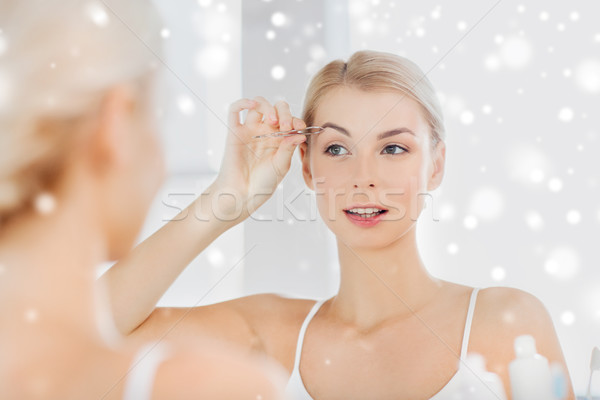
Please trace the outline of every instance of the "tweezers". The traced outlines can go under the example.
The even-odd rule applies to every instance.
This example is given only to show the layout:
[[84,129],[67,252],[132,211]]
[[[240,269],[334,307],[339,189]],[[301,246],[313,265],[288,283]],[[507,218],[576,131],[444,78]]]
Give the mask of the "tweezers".
[[309,135],[321,133],[325,129],[319,126],[312,126],[304,129],[298,130],[293,130],[276,132],[268,134],[253,136],[253,139],[259,139],[271,137],[280,137],[291,136],[300,134],[301,135]]

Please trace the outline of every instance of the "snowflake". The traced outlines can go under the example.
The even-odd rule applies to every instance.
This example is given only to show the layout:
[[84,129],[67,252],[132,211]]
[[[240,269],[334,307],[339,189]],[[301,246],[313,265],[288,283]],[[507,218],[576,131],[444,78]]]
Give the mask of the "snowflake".
[[558,178],[553,178],[549,180],[548,185],[549,189],[553,192],[558,192],[562,190],[563,186],[563,185],[562,181]]
[[550,252],[544,265],[546,273],[558,280],[567,280],[572,278],[578,273],[579,267],[579,257],[577,252],[573,249],[569,247],[563,246],[564,247],[559,247]]
[[92,21],[95,24],[100,27],[106,27],[110,22],[110,18],[106,9],[104,5],[97,1],[93,1],[86,4],[85,11],[87,15]]
[[207,78],[213,78],[221,76],[227,69],[230,59],[228,49],[220,45],[215,44],[204,47],[198,54],[196,58],[196,67],[199,73]]
[[563,122],[569,122],[573,119],[574,115],[574,113],[572,109],[568,107],[564,107],[559,111],[558,115],[558,119]]
[[528,65],[532,57],[532,46],[527,40],[521,37],[513,36],[508,38],[504,41],[500,50],[500,56],[504,65],[511,69],[520,69]]
[[494,281],[502,281],[505,279],[506,275],[506,271],[503,267],[499,266],[497,266],[491,269],[491,276]]
[[600,93],[600,61],[596,59],[589,59],[581,62],[577,67],[575,73],[575,80],[580,89],[590,93]]
[[529,211],[525,216],[525,221],[529,228],[534,231],[540,231],[544,226],[544,222],[542,216],[536,211]]
[[219,267],[223,265],[225,260],[225,258],[223,252],[217,248],[213,248],[208,251],[207,258],[210,264],[214,267]]
[[178,98],[177,103],[178,107],[182,114],[187,115],[192,115],[195,111],[196,108],[193,99],[186,95],[183,95]]
[[287,16],[281,12],[276,12],[272,14],[271,18],[271,22],[274,26],[278,27],[282,27],[286,25],[288,21]]
[[581,220],[581,214],[579,211],[575,210],[569,210],[566,215],[566,219],[569,224],[574,225],[578,224]]
[[284,67],[280,65],[276,65],[272,67],[271,71],[271,75],[274,80],[282,80],[285,76],[286,75],[286,71]]
[[572,311],[568,310],[564,312],[563,312],[560,317],[561,321],[564,325],[569,326],[573,325],[576,319],[575,315]]

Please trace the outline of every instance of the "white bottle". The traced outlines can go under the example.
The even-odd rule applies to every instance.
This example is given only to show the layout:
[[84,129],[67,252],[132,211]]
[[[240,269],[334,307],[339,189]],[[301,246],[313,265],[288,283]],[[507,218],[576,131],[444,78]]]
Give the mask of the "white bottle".
[[486,370],[484,357],[478,354],[473,353],[468,355],[465,361],[465,365],[461,367],[461,399],[468,400],[506,400],[506,396],[502,382],[498,375]]
[[554,400],[555,398],[552,392],[552,378],[550,368],[547,359],[536,352],[536,348],[535,339],[529,335],[524,335],[516,338],[514,344],[515,352],[517,358],[510,363],[509,368],[512,396],[512,400]]

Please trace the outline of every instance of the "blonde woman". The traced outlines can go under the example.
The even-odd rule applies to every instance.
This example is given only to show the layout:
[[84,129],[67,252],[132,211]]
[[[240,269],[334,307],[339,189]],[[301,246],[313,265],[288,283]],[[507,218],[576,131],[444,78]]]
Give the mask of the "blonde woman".
[[[456,372],[468,353],[478,353],[485,358],[487,369],[499,375],[510,398],[508,364],[514,357],[513,340],[524,333],[536,338],[539,353],[567,369],[551,320],[541,303],[532,295],[511,288],[488,288],[480,290],[431,277],[420,257],[416,240],[416,221],[423,207],[423,194],[441,185],[445,162],[444,128],[440,108],[431,84],[418,67],[405,58],[372,51],[360,51],[347,60],[330,62],[313,79],[307,91],[303,118],[307,125],[323,126],[325,130],[300,146],[305,183],[316,192],[320,215],[337,238],[341,279],[338,294],[324,301],[285,298],[272,294],[257,295],[193,309],[153,309],[153,305],[184,267],[212,239],[229,226],[227,222],[202,222],[188,217],[184,223],[170,223],[136,249],[131,258],[112,269],[104,278],[109,283],[117,325],[124,334],[148,338],[163,335],[169,329],[171,339],[192,334],[210,334],[270,356],[286,368],[290,376],[287,391],[294,399],[451,399],[459,384]],[[253,187],[269,184],[244,169],[235,184],[239,198]],[[210,215],[210,203],[199,200],[190,206]],[[146,278],[143,289],[137,283],[142,275]],[[186,314],[175,330],[169,328]],[[575,398],[569,385],[569,399]],[[226,189],[211,187],[212,192]],[[168,254],[159,249],[170,248]]]
[[[251,358],[220,342],[197,336],[190,342],[129,343],[122,340],[109,322],[109,308],[93,276],[98,263],[123,257],[131,248],[164,173],[157,137],[153,129],[151,97],[155,58],[141,42],[140,38],[158,52],[161,25],[150,1],[130,0],[124,2],[0,0],[0,25],[3,41],[9,45],[0,54],[0,79],[4,82],[0,112],[0,398],[8,400],[47,399],[122,399],[126,400],[191,399],[281,399],[284,380],[279,368],[261,358]],[[280,141],[279,151],[263,158],[269,169],[273,164],[285,173],[298,138]],[[280,130],[278,121],[236,124],[237,133],[242,138]],[[279,114],[262,102],[243,100],[232,105],[232,112],[251,109],[273,112],[283,124],[293,122],[283,107]],[[278,178],[270,168],[265,175]]]

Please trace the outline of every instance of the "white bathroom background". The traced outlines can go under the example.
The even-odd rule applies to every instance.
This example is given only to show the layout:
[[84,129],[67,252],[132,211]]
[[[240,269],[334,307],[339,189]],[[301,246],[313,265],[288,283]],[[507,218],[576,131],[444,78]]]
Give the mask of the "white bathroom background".
[[[301,115],[303,95],[309,79],[323,64],[364,48],[382,50],[406,56],[421,66],[439,93],[447,122],[447,177],[420,218],[419,233],[423,258],[434,276],[479,287],[510,286],[531,292],[544,302],[554,321],[578,395],[586,393],[591,349],[600,345],[600,112],[600,3],[596,0],[573,0],[566,2],[495,0],[476,1],[290,0],[154,0],[164,15],[165,58],[156,61],[163,64],[166,93],[160,98],[158,109],[170,176],[154,204],[141,239],[152,233],[203,190],[215,176],[222,155],[227,105],[238,98],[261,95],[272,101],[284,99]],[[260,292],[274,292],[289,296],[324,298],[335,293],[338,281],[335,241],[318,217],[312,196],[304,185],[297,156],[288,175],[274,197],[248,221],[224,235],[194,261],[162,299],[160,305],[193,306]],[[600,395],[600,376],[595,376],[594,392]]]

